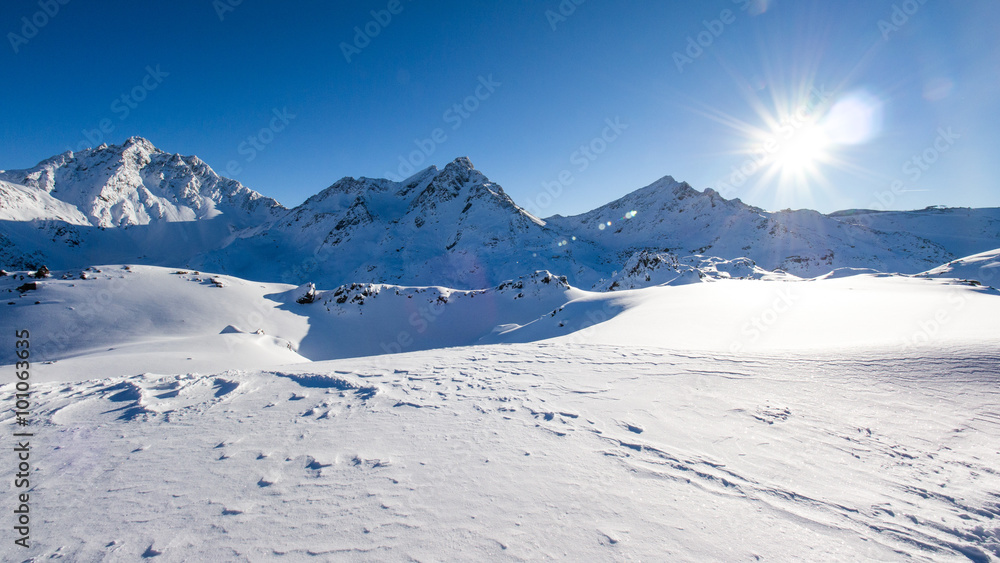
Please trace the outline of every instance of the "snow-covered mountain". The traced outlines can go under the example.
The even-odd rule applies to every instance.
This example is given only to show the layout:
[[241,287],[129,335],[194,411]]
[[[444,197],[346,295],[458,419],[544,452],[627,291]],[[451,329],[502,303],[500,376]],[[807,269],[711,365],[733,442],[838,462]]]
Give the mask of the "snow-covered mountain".
[[[0,560],[315,560],[382,560],[991,561],[1000,556],[997,383],[1000,324],[1000,247],[987,210],[825,216],[811,211],[769,213],[666,179],[583,216],[541,220],[525,212],[465,158],[401,181],[345,178],[291,211],[214,173],[196,159],[167,155],[133,139],[124,145],[69,155],[0,178],[0,267],[0,331],[22,340],[0,349],[0,371],[31,375],[0,384],[0,427],[17,434],[30,429],[30,497],[14,509],[35,519],[30,549],[6,541]],[[14,253],[52,266],[33,272],[8,265]],[[955,247],[989,251],[954,260]],[[876,269],[908,269],[919,275],[893,275]]]
[[[309,279],[333,280],[336,284],[355,281],[434,285],[471,289],[485,287],[541,269],[570,273],[592,283],[600,277],[590,264],[601,250],[591,243],[582,242],[577,249],[564,244],[567,237],[516,205],[501,187],[476,170],[467,158],[458,158],[442,169],[432,166],[401,182],[364,178],[344,178],[301,204],[260,234],[237,240],[231,245],[208,256],[201,266],[252,278],[295,283]],[[578,259],[575,252],[583,250],[591,259]]]
[[[566,274],[576,286],[609,289],[657,284],[659,277],[645,267],[661,268],[642,257],[652,254],[670,255],[695,270],[714,257],[717,262],[739,260],[750,268],[779,269],[802,276],[817,276],[842,267],[867,268],[889,272],[918,273],[958,256],[924,229],[916,235],[894,225],[879,229],[806,210],[769,213],[736,200],[726,200],[710,189],[701,193],[669,176],[584,215],[540,220],[525,212],[464,157],[440,170],[433,166],[404,181],[345,178],[299,206],[267,230],[209,255],[201,266],[252,278],[295,283],[314,278],[346,283],[355,280],[410,284],[439,284],[469,289],[489,286],[540,268]],[[991,247],[999,232],[966,241],[978,251]]]
[[759,268],[812,278],[845,267],[914,274],[964,256],[1000,247],[1000,209],[948,210],[886,213],[851,211],[827,215],[808,210],[768,212],[667,177],[583,215],[540,219],[526,212],[466,158],[458,158],[442,169],[432,166],[403,181],[346,177],[291,210],[235,181],[220,177],[202,160],[164,152],[136,136],[123,144],[58,155],[28,170],[0,171],[0,267],[23,268],[45,264],[58,269],[105,263],[129,263],[200,268],[263,281],[424,285],[439,285],[463,289],[490,287],[542,269],[566,276],[574,286],[604,290],[679,282],[720,265],[727,276],[746,277]]
[[572,217],[557,216],[547,219],[549,225],[581,238],[588,238],[628,260],[637,251],[657,249],[681,256],[696,254],[727,258],[750,257],[760,266],[769,270],[780,269],[800,275],[815,276],[839,267],[861,267],[908,273],[915,273],[956,257],[940,244],[900,229],[877,229],[862,224],[846,223],[811,210],[768,212],[742,203],[739,199],[726,200],[711,188],[699,193],[686,183],[667,177],[587,213]]
[[[102,228],[124,227],[163,222],[204,220],[225,214],[234,225],[248,227],[270,219],[283,209],[275,200],[265,197],[234,180],[221,177],[197,157],[166,153],[140,137],[132,137],[120,146],[103,145],[76,153],[69,151],[43,161],[31,169],[0,171],[0,180],[41,191],[62,203],[76,207],[86,218],[86,225]],[[15,207],[5,211],[5,218],[20,220]]]
[[979,209],[963,208],[930,207],[920,210],[900,211],[846,210],[829,215],[839,221],[863,226],[885,232],[905,232],[934,242],[945,248],[956,258],[967,256],[995,248],[1000,248],[1000,208],[983,208]]
[[185,263],[194,255],[227,244],[235,232],[270,222],[287,211],[276,201],[219,175],[197,157],[161,152],[146,139],[134,136],[121,145],[106,145],[74,153],[69,151],[48,159],[29,169],[0,171],[0,261],[13,268],[43,262],[57,267],[74,266],[119,260],[166,264]]

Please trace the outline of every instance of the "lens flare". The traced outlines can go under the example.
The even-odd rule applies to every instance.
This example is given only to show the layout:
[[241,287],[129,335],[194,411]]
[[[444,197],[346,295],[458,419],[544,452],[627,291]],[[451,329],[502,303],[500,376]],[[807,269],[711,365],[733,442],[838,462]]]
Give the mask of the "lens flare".
[[883,118],[882,104],[879,99],[865,91],[859,91],[847,95],[836,102],[830,109],[821,121],[821,126],[832,143],[850,145],[866,143],[878,135],[881,131]]

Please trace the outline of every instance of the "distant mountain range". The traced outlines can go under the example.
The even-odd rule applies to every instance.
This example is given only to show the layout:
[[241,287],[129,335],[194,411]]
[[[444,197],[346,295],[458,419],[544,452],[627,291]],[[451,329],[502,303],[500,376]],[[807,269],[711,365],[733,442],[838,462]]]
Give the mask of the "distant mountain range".
[[534,218],[463,157],[440,169],[432,166],[399,183],[384,179],[344,178],[292,209],[218,174],[197,157],[166,153],[137,136],[123,144],[63,153],[26,170],[0,171],[0,268],[23,269],[44,265],[61,269],[116,262],[205,269],[250,279],[296,283],[320,280],[326,287],[353,282],[436,285],[468,289],[490,287],[541,269],[565,275],[575,287],[610,289],[639,286],[706,275],[745,277],[762,270],[782,270],[800,276],[818,276],[840,267],[867,268],[886,272],[919,273],[959,258],[1000,247],[1000,208],[972,209],[933,208],[903,212],[852,210],[825,215],[811,210],[770,212],[722,197],[711,189],[700,192],[668,176],[592,211],[573,217]]

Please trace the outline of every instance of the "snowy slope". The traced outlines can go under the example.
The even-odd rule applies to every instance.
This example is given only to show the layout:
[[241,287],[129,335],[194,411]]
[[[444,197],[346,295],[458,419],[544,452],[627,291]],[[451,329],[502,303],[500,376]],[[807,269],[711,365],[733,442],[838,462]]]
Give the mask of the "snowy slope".
[[[839,271],[812,280],[770,273],[737,280],[751,265],[707,260],[696,283],[599,293],[574,289],[561,277],[543,271],[482,290],[354,284],[331,288],[252,282],[229,276],[144,266],[104,266],[31,278],[23,271],[0,277],[0,331],[31,330],[32,548],[0,545],[0,559],[135,560],[431,560],[990,561],[1000,556],[999,368],[1000,296],[996,290],[954,280]],[[0,426],[14,430],[14,384],[0,385]]]
[[922,210],[908,211],[888,211],[850,210],[838,212],[830,215],[842,222],[859,225],[885,232],[898,232],[909,233],[931,241],[945,248],[956,258],[975,254],[1000,247],[1000,208],[983,208],[979,209],[930,207]]
[[73,225],[89,225],[89,219],[75,206],[57,199],[44,190],[8,182],[0,181],[0,221],[26,221],[49,220],[60,221]]
[[[31,510],[35,523],[30,551],[4,541],[0,558],[89,560],[364,561],[462,560],[685,561],[990,561],[1000,556],[1000,497],[996,349],[934,350],[916,355],[841,354],[804,357],[735,356],[580,343],[472,347],[266,369],[183,375],[149,374],[36,385]],[[13,403],[13,385],[0,387],[0,402]],[[57,364],[36,367],[40,379],[59,369]],[[14,417],[5,409],[0,422],[9,433]]]
[[956,260],[932,269],[919,275],[922,276],[970,280],[996,288],[1000,288],[1000,248]]
[[569,287],[565,277],[556,276],[546,271],[540,271],[521,278],[504,282],[495,287],[478,290],[457,290],[441,287],[407,287],[377,284],[353,284],[317,293],[315,302],[293,309],[309,317],[309,333],[299,344],[300,353],[312,359],[327,359],[354,356],[368,356],[475,344],[501,327],[515,326],[530,322],[574,299],[589,293]]
[[986,346],[1000,343],[1000,291],[951,280],[931,280],[879,274],[796,281],[751,280],[713,280],[706,282],[609,293],[593,293],[567,303],[556,312],[522,326],[513,326],[482,341],[486,343],[534,342],[538,341],[598,343],[612,345],[659,346],[674,350],[773,353],[791,351],[799,353],[836,349],[848,352],[870,349],[886,349],[902,354],[932,344],[940,346],[972,345]]
[[[38,355],[58,364],[60,373],[70,379],[93,372],[133,374],[145,371],[199,371],[279,365],[307,359],[318,360],[475,344],[498,327],[528,323],[585,293],[567,286],[565,279],[542,271],[487,289],[462,291],[439,287],[411,287],[365,284],[353,284],[316,292],[313,303],[299,303],[307,288],[288,285],[253,282],[223,275],[155,267],[114,265],[67,271],[55,270],[51,278],[37,280],[20,271],[0,278],[0,330],[14,331],[28,325],[40,335],[32,345]],[[0,365],[15,362],[14,349],[0,351]],[[32,289],[17,289],[33,283]]]
[[[222,366],[249,367],[305,361],[294,349],[309,329],[305,318],[280,310],[282,304],[266,296],[288,290],[290,286],[260,284],[226,276],[208,275],[195,272],[144,266],[101,266],[83,270],[55,271],[52,278],[37,280],[18,272],[0,278],[0,303],[4,313],[0,326],[8,330],[29,326],[37,335],[32,345],[37,356],[56,363],[67,378],[90,373],[106,373],[112,365],[130,374],[156,369],[180,372],[218,369]],[[0,357],[0,363],[14,362],[13,351],[7,350]],[[27,283],[36,283],[35,289],[17,290]],[[225,330],[230,326],[240,329],[243,334]]]
[[[711,270],[691,270],[685,283],[611,292],[591,292],[570,287],[565,278],[542,271],[478,291],[359,283],[312,291],[311,303],[302,302],[310,287],[254,282],[228,276],[144,266],[104,266],[83,271],[54,271],[54,277],[36,281],[22,273],[0,278],[1,330],[13,331],[20,326],[33,326],[41,336],[33,345],[39,355],[56,362],[70,379],[100,363],[125,366],[122,375],[161,370],[213,370],[343,358],[482,344],[546,341],[655,346],[667,349],[727,353],[745,351],[760,353],[841,349],[887,349],[900,353],[927,345],[989,345],[1000,335],[1000,294],[994,289],[955,280],[844,272],[811,280],[765,273],[757,279],[735,279]],[[0,364],[14,362],[13,349],[0,354]],[[108,356],[127,356],[129,361],[110,360]],[[19,290],[25,283],[36,283],[34,289]]]

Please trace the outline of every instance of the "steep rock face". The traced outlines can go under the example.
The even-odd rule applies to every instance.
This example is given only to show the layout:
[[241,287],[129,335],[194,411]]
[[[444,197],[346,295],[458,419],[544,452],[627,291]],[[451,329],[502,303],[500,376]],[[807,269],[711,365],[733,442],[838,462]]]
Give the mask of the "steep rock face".
[[0,260],[13,266],[28,266],[40,260],[59,266],[84,265],[83,259],[98,263],[121,261],[139,261],[155,264],[184,265],[196,254],[226,245],[236,232],[271,222],[288,211],[277,202],[218,174],[197,157],[166,153],[140,137],[129,138],[124,144],[64,153],[43,161],[31,169],[0,171]]
[[121,145],[103,146],[74,153],[67,152],[43,161],[31,169],[0,172],[0,179],[44,192],[53,198],[78,209],[93,227],[106,228],[146,225],[151,223],[202,220],[225,214],[235,226],[246,227],[273,219],[285,210],[279,203],[245,187],[237,181],[220,177],[198,157],[167,153],[156,148],[146,139],[134,136]]

